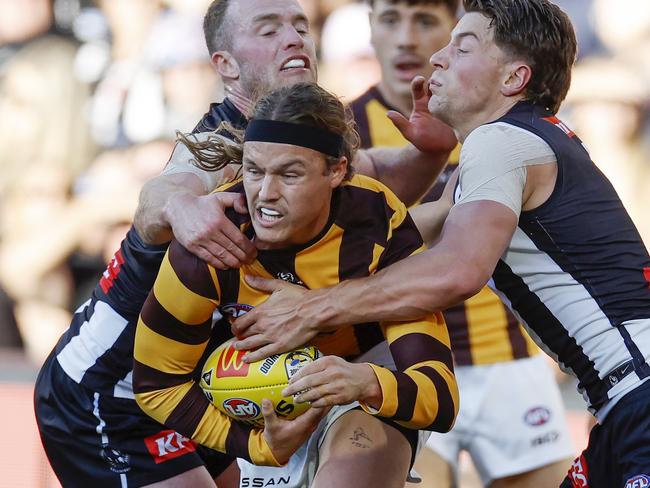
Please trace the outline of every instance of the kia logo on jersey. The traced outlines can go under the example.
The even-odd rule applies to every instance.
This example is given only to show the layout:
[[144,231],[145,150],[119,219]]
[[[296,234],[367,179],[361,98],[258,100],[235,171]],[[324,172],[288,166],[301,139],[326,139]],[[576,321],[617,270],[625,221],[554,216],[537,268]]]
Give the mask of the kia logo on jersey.
[[550,410],[542,406],[538,406],[530,409],[525,413],[524,418],[525,423],[531,426],[540,426],[545,424],[551,419],[551,414]]
[[628,479],[625,485],[625,488],[645,488],[650,487],[650,478],[644,474],[638,475],[632,478]]
[[175,431],[171,430],[165,430],[144,439],[145,444],[156,464],[159,464],[184,455],[196,451],[195,444],[191,440]]

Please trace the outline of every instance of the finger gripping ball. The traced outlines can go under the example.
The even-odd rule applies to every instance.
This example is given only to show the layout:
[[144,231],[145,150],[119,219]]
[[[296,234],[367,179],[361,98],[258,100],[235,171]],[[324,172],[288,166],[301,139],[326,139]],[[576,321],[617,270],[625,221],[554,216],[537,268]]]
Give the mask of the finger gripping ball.
[[284,419],[292,419],[304,413],[310,406],[306,403],[296,403],[293,397],[283,397],[281,392],[288,384],[290,379],[305,365],[321,357],[321,353],[312,345],[281,354],[276,354],[262,360],[248,364],[242,361],[246,351],[238,351],[233,348],[231,340],[222,344],[210,354],[203,367],[199,384],[209,401],[220,411],[235,420],[247,423],[257,427],[263,427],[264,422],[262,414],[262,399],[267,398],[273,402],[276,414]]

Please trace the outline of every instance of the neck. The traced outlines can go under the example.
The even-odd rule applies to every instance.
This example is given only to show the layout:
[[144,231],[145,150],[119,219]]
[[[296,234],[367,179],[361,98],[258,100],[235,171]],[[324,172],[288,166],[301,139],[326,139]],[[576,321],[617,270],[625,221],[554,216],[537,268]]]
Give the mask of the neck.
[[382,80],[377,86],[380,93],[387,103],[402,114],[408,117],[412,110],[412,101],[410,93],[406,95],[401,95],[391,90],[386,83]]
[[225,84],[224,88],[226,93],[226,96],[233,104],[246,118],[250,118],[253,112],[254,104],[249,95],[243,90],[239,84]]
[[466,121],[462,123],[454,123],[452,126],[455,134],[460,143],[463,143],[467,137],[472,131],[480,126],[498,119],[502,117],[512,109],[523,97],[509,97],[501,99],[498,103],[487,106],[482,110]]

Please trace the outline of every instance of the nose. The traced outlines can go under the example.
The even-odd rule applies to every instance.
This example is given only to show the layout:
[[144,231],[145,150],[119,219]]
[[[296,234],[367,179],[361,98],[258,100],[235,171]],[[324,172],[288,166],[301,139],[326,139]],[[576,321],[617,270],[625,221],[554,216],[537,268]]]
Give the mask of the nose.
[[259,199],[263,201],[272,201],[278,199],[278,189],[277,178],[273,175],[265,175],[262,181],[261,187],[259,193]]
[[430,65],[435,69],[433,70],[440,69],[446,69],[448,66],[448,57],[447,52],[448,54],[449,45],[432,54],[429,60]]
[[404,20],[398,24],[396,36],[398,47],[403,48],[413,48],[416,44],[414,27],[411,22]]
[[304,47],[304,39],[300,32],[292,25],[290,25],[285,29],[284,44],[284,49],[296,48],[300,49]]

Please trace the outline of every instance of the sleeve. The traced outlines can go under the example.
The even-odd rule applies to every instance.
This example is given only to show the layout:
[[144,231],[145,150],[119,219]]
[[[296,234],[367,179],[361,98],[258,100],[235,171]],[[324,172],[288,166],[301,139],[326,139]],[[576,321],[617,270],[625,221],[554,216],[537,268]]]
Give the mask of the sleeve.
[[142,410],[157,421],[208,447],[246,459],[256,464],[279,466],[265,440],[262,431],[232,420],[214,407],[207,399],[199,386],[191,377],[210,339],[212,315],[217,305],[220,292],[214,270],[173,240],[161,266],[153,288],[144,305],[137,325],[135,338],[133,379],[135,398]]
[[552,163],[556,161],[555,154],[548,144],[539,137],[523,129],[504,123],[497,123],[482,126],[474,130],[466,140],[462,148],[460,158],[460,173],[459,177],[461,194],[456,203],[461,204],[476,201],[486,200],[495,201],[509,207],[518,217],[521,211],[523,195],[527,174],[527,167],[532,165]]
[[[199,177],[205,187],[206,191],[210,191],[215,188],[220,184],[221,176],[218,171],[207,171],[200,168],[194,163],[194,157],[187,147],[183,143],[177,142],[174,148],[170,158],[162,173],[164,175],[169,175],[183,173],[191,173]],[[216,135],[212,132],[199,132],[191,135],[198,141],[202,141],[207,140],[210,135]]]
[[[383,400],[379,409],[375,410],[362,403],[362,408],[368,413],[393,420],[407,428],[431,430],[446,432],[452,428],[459,409],[459,391],[454,374],[449,335],[442,313],[437,312],[415,321],[382,323],[382,330],[388,342],[391,354],[396,366],[396,372],[370,363],[380,384]],[[395,211],[391,220],[391,230],[388,245],[380,259],[380,268],[423,250],[422,240],[412,220],[401,202],[396,204],[389,199],[389,204],[394,205]]]
[[382,323],[382,329],[389,344],[390,351],[396,366],[396,372],[370,363],[379,382],[382,393],[383,401],[379,409],[375,410],[366,405],[361,405],[366,412],[393,420],[407,428],[430,430],[447,433],[453,426],[459,407],[459,391],[454,374],[448,330],[441,312],[437,312],[417,321]]

